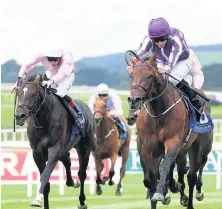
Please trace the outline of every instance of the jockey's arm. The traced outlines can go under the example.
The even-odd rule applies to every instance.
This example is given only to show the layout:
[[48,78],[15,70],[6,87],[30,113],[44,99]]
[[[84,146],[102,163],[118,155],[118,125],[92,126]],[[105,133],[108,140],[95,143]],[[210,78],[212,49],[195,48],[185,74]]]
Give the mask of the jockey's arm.
[[152,56],[153,52],[152,51],[152,43],[148,36],[146,36],[140,46],[136,53],[137,53],[138,56],[141,60],[142,61],[146,59],[148,57]]
[[113,107],[113,109],[109,111],[109,114],[117,117],[123,115],[122,102],[119,96],[117,95],[112,95]]
[[62,60],[62,64],[60,66],[58,70],[58,73],[51,78],[54,82],[54,83],[58,83],[73,72],[74,70],[74,61],[73,57],[71,53],[67,53],[63,58]]
[[176,65],[180,55],[181,55],[183,51],[183,47],[181,42],[179,38],[180,37],[175,36],[172,41],[172,50],[169,56],[169,58],[166,64],[168,66],[171,68],[174,68],[175,64]]
[[37,66],[35,65],[37,64],[43,60],[44,58],[44,56],[43,55],[39,55],[35,57],[30,63],[22,65],[21,68],[19,72],[19,77],[23,77],[24,74],[29,72],[29,71],[33,69],[33,67]]
[[92,113],[94,114],[94,107],[95,99],[95,95],[92,95],[89,100],[88,105]]

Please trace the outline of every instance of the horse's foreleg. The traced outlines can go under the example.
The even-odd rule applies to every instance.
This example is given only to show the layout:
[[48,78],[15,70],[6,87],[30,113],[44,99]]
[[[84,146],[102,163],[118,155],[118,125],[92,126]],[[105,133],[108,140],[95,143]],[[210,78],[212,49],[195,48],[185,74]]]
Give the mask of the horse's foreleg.
[[114,184],[114,181],[113,183],[112,179],[115,173],[115,169],[114,171],[115,167],[115,164],[117,159],[118,153],[116,152],[114,152],[111,158],[111,167],[109,173],[109,184],[110,186]]
[[200,144],[196,143],[195,144],[196,140],[191,146],[189,149],[189,154],[190,168],[189,172],[187,176],[189,188],[189,198],[188,205],[187,209],[194,209],[193,204],[193,191],[197,181],[197,173],[200,168],[201,164],[201,157],[199,155],[199,150],[195,149]]
[[97,176],[96,183],[97,184],[96,189],[96,193],[97,195],[101,195],[102,193],[102,189],[100,185],[100,184],[104,184],[103,183],[101,180],[101,174],[103,170],[104,166],[104,165],[101,158],[96,157],[96,164],[95,162]]
[[79,169],[78,174],[80,181],[80,193],[79,198],[80,206],[77,208],[82,209],[87,209],[87,205],[85,204],[86,196],[85,198],[84,187],[84,183],[87,176],[86,170],[88,165],[90,152],[89,151],[87,152],[85,145],[80,145],[78,150],[77,148],[77,150],[79,158]]
[[182,153],[184,154],[179,155],[176,160],[178,172],[178,182],[177,187],[179,188],[180,194],[180,204],[185,207],[187,207],[188,203],[188,198],[184,192],[185,188],[184,176],[186,167],[187,160],[186,159],[186,154]]
[[[42,199],[44,195],[44,209],[49,209],[49,202],[48,198],[50,190],[50,184],[48,181],[45,186],[44,191],[43,193],[39,193],[36,198],[31,204],[31,206],[40,207],[41,207]],[[46,166],[46,161],[44,161],[38,153],[33,151],[33,158],[37,167],[38,167],[40,174],[40,176],[43,172]]]
[[172,164],[175,160],[179,151],[179,139],[177,145],[177,140],[173,139],[174,140],[167,140],[164,145],[165,145],[165,153],[166,153],[164,158],[160,165],[159,169],[160,173],[160,178],[159,182],[157,186],[157,190],[152,198],[152,201],[164,201],[165,197],[164,198],[164,193],[166,184],[166,180],[168,173],[169,175],[170,168]]
[[77,180],[76,184],[74,183],[71,173],[71,164],[70,153],[68,152],[62,156],[59,160],[62,162],[65,167],[66,171],[66,177],[67,179],[66,184],[68,187],[72,187],[77,188],[81,185],[80,184]]
[[128,157],[129,151],[129,145],[127,144],[125,144],[122,150],[123,150],[122,153],[122,164],[120,170],[120,179],[117,186],[116,192],[116,196],[120,196],[122,195],[121,191],[122,185],[122,180],[125,175],[125,168]]
[[199,171],[197,180],[196,185],[196,194],[195,196],[198,201],[202,201],[204,198],[204,193],[202,189],[202,184],[203,186],[202,179],[202,175],[203,169],[207,161],[207,156],[203,156],[202,159],[202,161],[201,166]]
[[173,174],[176,162],[175,164],[175,162],[171,165],[169,175],[169,186],[170,190],[172,193],[176,193],[179,192],[178,187],[178,185],[177,185],[175,180],[173,176]]

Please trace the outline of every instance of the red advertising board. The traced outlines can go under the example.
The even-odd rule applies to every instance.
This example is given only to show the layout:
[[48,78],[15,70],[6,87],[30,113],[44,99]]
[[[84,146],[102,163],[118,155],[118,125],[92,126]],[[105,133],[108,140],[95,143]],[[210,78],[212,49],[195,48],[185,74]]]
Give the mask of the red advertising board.
[[[1,152],[1,180],[3,184],[6,181],[13,181],[18,183],[18,181],[26,181],[29,173],[29,176],[31,172],[33,182],[37,179],[38,170],[33,160],[32,155],[32,151],[31,151],[27,149],[2,149]],[[73,178],[74,179],[78,179],[78,177],[77,173],[79,169],[79,165],[78,158],[76,151],[73,149],[70,156],[71,158],[71,170]],[[51,180],[59,180],[60,170],[61,172],[61,167],[62,165],[63,179],[66,179],[66,176],[65,169],[61,162],[57,163],[56,167],[52,173],[50,179]],[[95,170],[94,159],[92,158],[89,163],[87,170],[87,180],[89,180],[89,175],[94,175],[95,177]],[[108,160],[104,160],[104,169],[102,175],[108,175],[109,171],[109,164]]]

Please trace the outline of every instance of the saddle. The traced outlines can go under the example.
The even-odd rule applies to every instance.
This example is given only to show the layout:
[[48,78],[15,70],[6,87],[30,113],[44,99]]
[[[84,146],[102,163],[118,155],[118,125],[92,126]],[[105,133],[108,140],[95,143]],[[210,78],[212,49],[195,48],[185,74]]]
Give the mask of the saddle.
[[128,139],[128,132],[125,124],[117,117],[116,119],[115,117],[115,123],[117,127],[117,129],[119,133],[120,139]]

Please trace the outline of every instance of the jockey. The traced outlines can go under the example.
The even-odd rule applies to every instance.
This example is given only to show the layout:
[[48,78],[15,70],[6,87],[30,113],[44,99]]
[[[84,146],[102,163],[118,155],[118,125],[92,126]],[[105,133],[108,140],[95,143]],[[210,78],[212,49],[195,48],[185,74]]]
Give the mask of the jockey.
[[122,124],[119,118],[123,117],[123,113],[122,104],[121,98],[113,91],[111,91],[107,85],[103,83],[102,83],[98,85],[96,89],[96,93],[91,96],[89,100],[88,105],[92,112],[93,114],[94,112],[94,105],[96,98],[108,97],[107,102],[107,104],[108,116],[114,118],[117,122]]
[[171,82],[183,91],[187,95],[197,111],[201,113],[203,108],[204,100],[189,88],[181,83],[187,83],[198,89],[201,89],[204,79],[203,73],[198,59],[194,52],[190,50],[185,40],[184,36],[182,32],[175,28],[171,28],[168,23],[164,18],[157,18],[151,20],[148,29],[148,36],[145,37],[137,52],[137,54],[142,62],[144,61],[153,54],[155,54],[157,58],[157,64],[158,72],[162,74],[167,72],[171,75],[177,79],[183,82],[179,82],[173,78],[169,77],[169,81]]
[[53,51],[48,51],[43,54],[36,56],[33,60],[33,61],[27,64],[21,66],[21,68],[19,72],[18,80],[24,76],[24,74],[28,72],[33,69],[34,66],[38,63],[42,63],[46,71],[45,75],[46,79],[42,83],[43,86],[51,87],[56,89],[57,91],[57,95],[63,98],[63,100],[66,106],[75,110],[76,111],[70,111],[73,115],[76,120],[77,117],[77,127],[79,131],[81,136],[83,137],[85,136],[83,123],[84,123],[83,115],[82,114],[78,109],[75,104],[75,103],[67,94],[74,81],[75,77],[74,72],[74,61],[73,56],[71,52],[67,52],[60,50],[51,50]]

